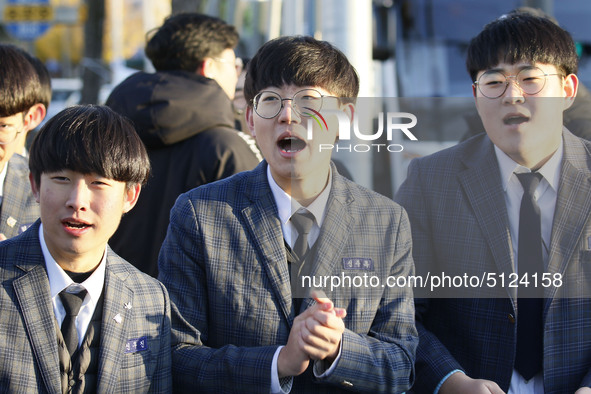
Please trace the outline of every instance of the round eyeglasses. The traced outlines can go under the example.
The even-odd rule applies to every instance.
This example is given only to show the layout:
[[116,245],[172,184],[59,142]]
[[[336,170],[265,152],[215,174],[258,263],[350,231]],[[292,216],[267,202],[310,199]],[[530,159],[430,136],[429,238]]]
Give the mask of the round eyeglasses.
[[524,94],[534,95],[540,92],[544,87],[548,76],[559,76],[564,77],[564,74],[556,73],[549,74],[537,67],[532,66],[522,69],[515,75],[506,75],[499,71],[495,70],[489,70],[482,74],[474,83],[478,88],[482,95],[488,98],[493,99],[500,97],[505,93],[510,82],[511,77]]
[[323,97],[328,97],[323,95],[318,91],[314,89],[304,89],[295,93],[292,98],[283,98],[277,93],[270,91],[261,91],[253,98],[253,106],[255,111],[260,118],[270,119],[275,117],[280,113],[284,106],[284,101],[291,101],[292,109],[301,116],[311,117],[321,110],[323,102]]

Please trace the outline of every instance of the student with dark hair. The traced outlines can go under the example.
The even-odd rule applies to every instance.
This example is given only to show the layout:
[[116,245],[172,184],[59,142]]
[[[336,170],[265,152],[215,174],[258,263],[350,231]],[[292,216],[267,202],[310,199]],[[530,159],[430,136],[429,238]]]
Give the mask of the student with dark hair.
[[167,18],[162,26],[152,32],[145,50],[157,71],[153,73],[137,72],[115,87],[105,104],[132,120],[148,151],[152,165],[152,175],[134,210],[124,217],[111,242],[113,249],[141,270],[156,277],[158,253],[166,234],[170,211],[178,195],[193,188],[256,167],[260,155],[253,138],[234,129],[234,114],[232,104],[237,78],[235,50],[239,37],[234,27],[215,17],[194,13],[181,13]]
[[33,130],[40,125],[46,116],[52,96],[51,78],[48,70],[40,59],[30,54],[26,51],[21,49],[20,51],[24,55],[34,68],[39,78],[40,86],[39,95],[37,98],[36,103],[30,108],[33,118],[28,132],[19,134],[17,145],[21,148],[16,150],[17,154],[22,152],[23,157],[28,155],[27,150],[33,138]]
[[[159,258],[160,278],[170,291],[173,308],[173,377],[175,390],[214,392],[339,392],[346,389],[369,392],[404,392],[412,383],[416,337],[412,291],[408,288],[381,287],[377,289],[311,285],[305,278],[348,277],[407,275],[413,274],[410,233],[406,213],[394,202],[343,178],[331,162],[331,151],[319,150],[320,143],[334,143],[338,133],[336,110],[351,118],[359,84],[356,72],[343,53],[330,44],[310,37],[281,37],[264,44],[249,63],[245,85],[246,121],[266,160],[254,169],[192,190],[180,196],[171,212],[171,222]],[[313,138],[307,140],[307,126],[311,109],[323,113],[328,128],[313,124]]]
[[442,271],[449,276],[485,277],[486,285],[467,296],[456,289],[449,299],[436,297],[416,299],[416,321],[420,339],[417,352],[415,393],[591,393],[591,307],[588,259],[591,242],[591,143],[575,136],[563,127],[563,111],[572,105],[578,89],[576,49],[570,34],[548,19],[523,13],[511,13],[491,22],[470,43],[467,53],[467,69],[474,82],[472,88],[477,110],[486,132],[456,146],[411,162],[407,178],[395,198],[409,213],[414,244],[413,253],[418,275]]
[[[587,87],[579,80],[576,99],[572,105],[564,111],[563,118],[563,123],[566,128],[575,135],[579,137],[591,140],[591,93]],[[477,112],[464,115],[468,128],[467,132],[462,137],[462,141],[480,133],[484,133],[485,131]],[[525,6],[510,11],[507,15],[518,14],[529,14],[535,16],[547,18],[558,25],[558,21],[538,8],[527,7]]]
[[28,178],[29,173],[26,159],[19,154],[23,153],[24,136],[35,126],[36,113],[35,106],[42,93],[42,87],[38,75],[33,66],[27,59],[22,50],[12,45],[0,44],[0,240],[5,240],[21,233],[39,217],[39,208],[31,191]]
[[21,235],[0,243],[0,303],[2,307],[0,325],[0,346],[0,392],[86,393],[91,392],[142,393],[166,393],[171,391],[170,303],[166,289],[161,283],[136,269],[113,252],[106,243],[116,229],[122,215],[132,209],[149,174],[150,165],[144,146],[130,123],[107,107],[75,106],[63,110],[47,122],[37,134],[30,150],[30,183],[40,208],[41,218]]

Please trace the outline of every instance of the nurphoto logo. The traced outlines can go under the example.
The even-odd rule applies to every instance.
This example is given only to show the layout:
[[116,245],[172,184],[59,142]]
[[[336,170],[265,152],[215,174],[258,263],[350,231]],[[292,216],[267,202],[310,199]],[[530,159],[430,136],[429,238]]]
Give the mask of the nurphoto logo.
[[[369,133],[365,133],[360,130],[359,121],[359,115],[355,116],[352,123],[346,113],[340,110],[326,109],[322,111],[324,116],[319,112],[310,108],[304,108],[312,112],[305,114],[309,116],[307,124],[307,139],[312,140],[314,131],[314,122],[317,123],[321,130],[324,128],[328,131],[328,125],[325,116],[336,115],[338,122],[338,126],[339,144],[320,144],[319,150],[330,150],[356,152],[365,152],[386,150],[389,152],[403,152],[403,147],[401,144],[367,143],[343,145],[343,141],[350,141],[352,137],[351,129],[353,130],[353,134],[358,140],[365,141],[376,141],[382,137],[385,128],[387,141],[391,143],[395,132],[402,132],[409,140],[416,141],[419,139],[409,130],[417,124],[417,118],[414,114],[406,112],[387,112],[384,116],[384,112],[379,112],[377,116],[378,129]],[[405,123],[404,120],[410,120]]]

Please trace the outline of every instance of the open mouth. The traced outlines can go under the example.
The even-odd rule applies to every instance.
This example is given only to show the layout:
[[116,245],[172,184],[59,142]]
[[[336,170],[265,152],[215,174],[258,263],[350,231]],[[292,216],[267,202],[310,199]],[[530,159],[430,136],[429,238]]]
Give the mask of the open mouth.
[[278,145],[280,149],[284,152],[289,153],[293,153],[298,152],[302,150],[306,147],[306,142],[298,138],[294,137],[288,137],[278,141]]
[[525,116],[516,115],[514,116],[510,116],[506,117],[503,121],[505,125],[514,125],[523,123],[528,122],[529,118]]
[[89,224],[81,223],[82,222],[66,221],[61,222],[67,227],[75,229],[82,229],[86,228],[91,227]]

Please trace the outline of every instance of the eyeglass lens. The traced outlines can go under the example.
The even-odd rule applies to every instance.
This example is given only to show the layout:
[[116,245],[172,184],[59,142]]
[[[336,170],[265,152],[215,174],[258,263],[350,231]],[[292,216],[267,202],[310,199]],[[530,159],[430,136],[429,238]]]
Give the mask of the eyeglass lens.
[[288,100],[292,100],[292,109],[296,111],[300,116],[312,116],[322,108],[322,95],[317,91],[313,89],[307,89],[297,92],[291,99],[287,98],[283,98],[277,93],[269,91],[262,91],[254,98],[254,108],[256,112],[260,117],[268,119],[273,118],[279,114],[284,105],[284,101]]
[[531,95],[539,93],[544,87],[546,80],[546,74],[540,69],[536,67],[530,67],[521,70],[514,76],[507,76],[499,71],[488,71],[481,75],[477,84],[480,91],[485,97],[492,98],[497,98],[504,94],[509,84],[509,78],[513,78],[524,93]]

